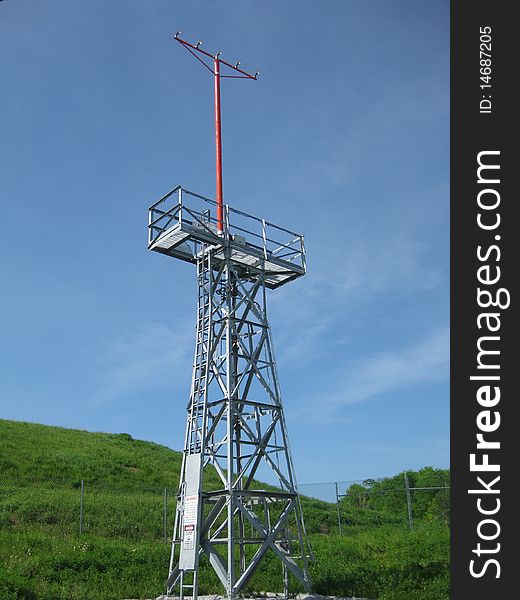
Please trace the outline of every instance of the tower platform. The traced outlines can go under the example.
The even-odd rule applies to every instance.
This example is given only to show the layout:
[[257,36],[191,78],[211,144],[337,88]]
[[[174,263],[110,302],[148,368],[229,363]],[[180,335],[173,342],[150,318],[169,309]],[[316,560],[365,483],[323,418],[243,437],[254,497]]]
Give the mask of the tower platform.
[[148,249],[179,259],[196,264],[201,244],[208,244],[214,247],[213,260],[213,268],[218,271],[228,252],[230,261],[240,270],[243,278],[253,280],[261,273],[267,287],[274,289],[305,274],[306,270],[304,236],[300,235],[261,219],[225,205],[224,210],[223,234],[217,234],[216,205],[215,201],[177,186],[149,208]]

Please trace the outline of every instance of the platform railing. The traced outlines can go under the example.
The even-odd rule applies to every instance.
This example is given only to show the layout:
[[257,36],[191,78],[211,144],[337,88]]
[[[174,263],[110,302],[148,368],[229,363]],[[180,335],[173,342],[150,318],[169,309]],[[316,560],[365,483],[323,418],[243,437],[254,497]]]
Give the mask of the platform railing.
[[[305,259],[304,236],[229,206],[224,206],[224,239],[231,240],[238,244],[243,243],[262,252],[266,259],[273,258],[293,263],[301,268],[305,269]],[[149,207],[148,246],[153,245],[161,236],[175,226],[186,224],[194,228],[202,230],[218,239],[216,212],[216,201],[178,186]]]

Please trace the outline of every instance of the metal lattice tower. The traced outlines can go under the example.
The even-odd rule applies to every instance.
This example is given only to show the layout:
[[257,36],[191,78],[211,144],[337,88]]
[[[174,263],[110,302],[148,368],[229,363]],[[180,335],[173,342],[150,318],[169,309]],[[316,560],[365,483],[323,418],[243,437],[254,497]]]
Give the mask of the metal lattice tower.
[[[238,71],[215,55],[214,60],[217,142],[217,202],[177,186],[149,209],[149,249],[196,265],[198,295],[194,361],[183,456],[167,587],[167,595],[178,587],[181,600],[186,594],[197,599],[199,558],[205,554],[231,600],[246,584],[267,552],[271,551],[280,559],[286,594],[290,573],[308,590],[310,585],[307,567],[310,551],[297,490],[266,308],[266,288],[274,289],[305,274],[304,237],[223,204],[220,135],[220,63]],[[263,490],[257,482],[267,477],[277,480],[277,486]],[[191,45],[175,36],[191,52],[201,52],[198,45]]]

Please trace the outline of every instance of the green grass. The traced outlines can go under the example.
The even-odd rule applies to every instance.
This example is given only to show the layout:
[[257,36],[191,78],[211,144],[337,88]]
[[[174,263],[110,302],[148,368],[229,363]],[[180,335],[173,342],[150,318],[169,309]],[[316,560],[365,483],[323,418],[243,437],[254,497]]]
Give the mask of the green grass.
[[177,484],[181,463],[181,454],[161,445],[134,439],[127,433],[116,434],[96,433],[29,423],[0,420],[0,472],[4,481],[38,480],[49,478],[56,482],[78,483],[83,479],[90,484],[99,483],[106,487],[130,487],[134,486],[156,488],[170,487]]
[[[0,420],[0,600],[24,598],[42,600],[118,600],[124,598],[152,598],[162,593],[169,559],[169,545],[164,542],[163,515],[164,489],[168,487],[168,532],[171,533],[174,510],[174,495],[179,475],[181,454],[163,446],[133,439],[127,434],[105,434]],[[383,504],[379,494],[367,495],[361,487],[360,495],[351,497],[341,508],[345,522],[352,522],[343,535],[337,535],[337,506],[317,500],[302,498],[303,510],[316,560],[310,566],[315,591],[324,594],[364,597],[374,600],[447,600],[449,596],[449,528],[435,513],[437,504],[432,500],[423,506],[414,531],[406,530],[406,506],[402,501]],[[281,591],[281,567],[276,557],[269,552],[249,584],[249,590]],[[199,593],[222,593],[221,586],[210,566],[202,562]],[[80,481],[85,481],[83,534],[79,535]],[[217,487],[217,475],[211,471],[207,476],[212,487]],[[415,474],[417,478],[436,475],[423,470]],[[374,504],[361,508],[356,505],[357,500]],[[371,482],[366,489],[375,489]]]
[[161,590],[160,582],[164,579],[164,568],[168,561],[168,548],[163,544],[155,542],[128,542],[95,536],[57,536],[48,531],[28,530],[12,537],[7,531],[0,532],[0,565],[0,598],[30,598],[50,600],[67,599],[90,600],[155,597]]
[[410,532],[400,527],[384,526],[368,531],[351,532],[342,536],[313,536],[312,541],[317,560],[312,564],[311,571],[315,591],[322,594],[343,595],[347,592],[353,595],[382,600],[447,600],[449,596],[448,568],[449,564],[449,529],[430,524]]

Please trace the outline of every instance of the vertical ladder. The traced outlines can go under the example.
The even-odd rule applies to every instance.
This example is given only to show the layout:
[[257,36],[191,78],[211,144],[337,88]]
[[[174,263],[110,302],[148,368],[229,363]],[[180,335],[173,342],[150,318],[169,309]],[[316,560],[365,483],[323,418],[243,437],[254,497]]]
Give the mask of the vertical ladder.
[[[182,548],[184,532],[184,513],[187,490],[193,482],[187,484],[187,468],[188,456],[192,460],[200,460],[199,470],[202,471],[207,418],[206,414],[207,392],[209,372],[210,348],[212,336],[212,288],[213,284],[211,251],[208,245],[201,243],[197,259],[197,272],[198,296],[196,322],[196,338],[191,389],[189,402],[186,434],[182,469],[174,531],[174,539],[178,541],[180,553]],[[179,595],[181,600],[186,596],[196,600],[198,596],[198,568],[173,568],[175,551],[172,544],[172,554],[170,562],[170,575],[176,582],[179,587]],[[198,532],[195,541],[194,555],[198,553],[199,547]],[[200,480],[196,492],[200,497]],[[173,580],[169,590],[175,585]],[[192,489],[188,494],[194,494]],[[201,502],[199,497],[199,507]]]
[[200,252],[197,261],[198,298],[197,311],[197,324],[195,352],[193,371],[192,388],[188,411],[188,427],[185,452],[189,454],[202,452],[206,393],[208,381],[208,374],[209,347],[211,335],[211,295],[212,277],[211,254],[206,244],[201,244]]
[[[180,571],[179,588],[179,596],[180,600],[184,600],[184,598],[188,596],[194,600],[197,600],[198,594],[198,571],[197,570],[189,572],[192,573],[192,583],[186,583],[185,579],[187,571]],[[190,592],[187,595],[186,592]]]

